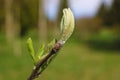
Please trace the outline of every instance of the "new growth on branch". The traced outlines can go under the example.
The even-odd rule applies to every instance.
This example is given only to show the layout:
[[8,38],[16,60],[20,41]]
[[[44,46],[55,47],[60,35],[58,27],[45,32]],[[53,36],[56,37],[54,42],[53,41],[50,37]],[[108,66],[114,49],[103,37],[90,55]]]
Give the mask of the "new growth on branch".
[[61,27],[60,39],[56,40],[57,39],[53,39],[49,44],[45,46],[46,45],[41,45],[41,46],[38,51],[39,52],[35,53],[34,48],[32,43],[32,39],[30,38],[28,38],[27,43],[28,50],[33,61],[34,65],[34,67],[31,74],[27,80],[34,80],[34,79],[39,77],[44,70],[46,69],[49,64],[54,58],[58,53],[58,52],[61,48],[66,42],[70,37],[72,34],[74,30],[74,27],[75,23],[73,14],[71,10],[69,9],[71,8],[67,8],[63,9],[63,16],[61,20],[60,29]]

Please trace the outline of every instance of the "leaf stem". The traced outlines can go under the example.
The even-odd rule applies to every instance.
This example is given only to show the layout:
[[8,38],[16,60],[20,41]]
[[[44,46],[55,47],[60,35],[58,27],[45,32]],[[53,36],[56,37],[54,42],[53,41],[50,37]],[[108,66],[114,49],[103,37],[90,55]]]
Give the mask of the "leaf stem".
[[62,45],[59,41],[57,44],[56,42],[56,44],[52,49],[49,54],[46,55],[43,59],[39,61],[35,67],[34,67],[32,72],[28,79],[26,80],[33,80],[38,77],[40,76],[43,71],[39,71],[42,65],[46,62],[47,62],[48,59],[54,54],[55,54],[61,49]]

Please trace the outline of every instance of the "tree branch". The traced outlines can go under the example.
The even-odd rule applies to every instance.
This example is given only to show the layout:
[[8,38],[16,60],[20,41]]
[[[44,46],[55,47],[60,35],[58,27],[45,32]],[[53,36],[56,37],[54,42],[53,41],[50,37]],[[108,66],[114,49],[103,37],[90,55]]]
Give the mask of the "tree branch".
[[39,76],[40,76],[43,71],[39,71],[40,68],[43,64],[44,66],[45,61],[46,63],[47,61],[51,56],[59,51],[62,46],[63,45],[59,42],[57,43],[56,44],[52,49],[49,54],[48,54],[41,60],[40,60],[33,70],[31,74],[27,80],[33,80]]

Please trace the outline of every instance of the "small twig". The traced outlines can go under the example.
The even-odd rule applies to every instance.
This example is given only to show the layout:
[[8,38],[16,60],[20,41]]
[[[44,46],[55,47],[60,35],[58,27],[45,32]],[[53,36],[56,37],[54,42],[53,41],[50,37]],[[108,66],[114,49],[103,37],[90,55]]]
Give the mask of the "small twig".
[[[32,41],[30,37],[27,42],[27,43],[30,54],[34,62],[35,66],[31,74],[28,79],[29,80],[33,80],[39,76],[46,68],[53,58],[58,54],[56,54],[61,48],[63,44],[64,46],[64,44],[69,38],[72,34],[74,30],[74,17],[72,11],[68,8],[69,9],[64,9],[63,12],[63,16],[61,22],[61,33],[60,38],[57,43],[53,40],[50,44],[47,45],[50,47],[51,51],[44,56],[40,56],[42,55],[44,51],[44,47],[41,48],[39,54],[38,52],[38,56],[36,57],[32,43]],[[41,57],[39,60],[38,57]],[[54,45],[55,43],[55,47]]]
[[43,59],[39,62],[38,63],[33,70],[31,74],[28,79],[29,80],[33,80],[39,76],[40,74],[41,76],[42,71],[39,72],[40,67],[54,54],[57,53],[62,46],[63,45],[59,42],[57,43],[56,44],[52,50],[51,50],[49,54],[46,55],[44,59]]

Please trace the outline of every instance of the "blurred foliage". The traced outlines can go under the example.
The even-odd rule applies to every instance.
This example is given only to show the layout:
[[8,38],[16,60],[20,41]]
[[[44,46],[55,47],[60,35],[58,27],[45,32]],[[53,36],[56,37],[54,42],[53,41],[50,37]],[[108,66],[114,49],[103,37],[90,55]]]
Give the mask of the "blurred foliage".
[[102,18],[103,22],[103,24],[107,26],[120,25],[120,15],[119,17],[120,13],[120,9],[119,11],[120,7],[120,0],[114,0],[113,3],[112,7],[110,9],[106,8],[104,4],[102,5],[98,13],[98,15]]
[[[96,49],[109,50],[120,50],[120,15],[119,17],[120,13],[120,9],[119,11],[120,7],[120,0],[114,0],[112,7],[108,8],[103,4],[99,10],[99,11],[96,17],[100,20],[100,24],[98,25],[99,27],[97,28],[97,32],[94,31],[90,33],[90,37],[89,35],[87,42],[88,40],[88,44],[92,47]],[[95,20],[94,22],[96,23]],[[93,30],[95,29],[94,27]]]
[[[91,18],[91,19],[86,18],[78,20],[76,20],[76,27],[72,37],[71,38],[65,46],[62,51],[58,58],[56,58],[55,62],[53,62],[43,75],[40,77],[44,80],[81,80],[119,80],[120,78],[120,52],[114,51],[100,51],[102,50],[97,51],[89,49],[82,41],[86,41],[89,46],[96,49],[102,49],[107,50],[105,49],[112,50],[120,50],[120,9],[120,0],[114,0],[114,2],[111,8],[107,10],[103,4],[95,18]],[[32,64],[30,58],[26,49],[25,43],[29,35],[30,36],[32,37],[35,43],[34,42],[35,49],[40,46],[39,45],[39,39],[37,35],[38,17],[38,4],[39,6],[38,0],[14,0],[13,3],[12,7],[15,19],[17,17],[16,16],[18,4],[20,5],[20,23],[21,33],[24,37],[20,39],[20,40],[22,44],[22,52],[21,56],[16,56],[14,55],[10,45],[6,44],[5,36],[5,25],[4,27],[5,19],[5,0],[0,0],[0,80],[26,80],[26,79],[31,71],[30,72]],[[58,34],[58,31],[54,32],[53,27],[53,23],[51,24],[47,24],[49,25],[48,29],[49,40],[50,40],[54,37],[51,37],[51,31],[54,35]],[[65,5],[60,4],[62,5],[60,9],[61,11],[64,5],[65,8],[68,5],[63,1],[67,1],[65,0],[61,0]],[[60,14],[57,16],[61,17],[60,16],[62,12],[60,11]],[[58,24],[57,27],[59,27]]]
[[[120,38],[119,40],[120,32],[120,9],[120,0],[114,0],[113,4],[111,8],[106,8],[104,4],[103,4],[99,10],[97,15],[93,18],[83,18],[79,20],[76,20],[76,27],[74,37],[74,41],[76,41],[80,42],[82,40],[91,40],[95,41],[95,39],[98,44],[102,44],[106,43],[107,45],[108,43],[108,42],[112,45],[115,44],[120,43]],[[13,0],[12,7],[12,12],[14,16],[15,20],[19,20],[15,18],[18,18],[16,14],[18,13],[18,9],[20,5],[20,26],[21,36],[27,36],[25,35],[29,33],[29,29],[31,31],[33,31],[33,29],[38,29],[38,18],[39,0]],[[4,27],[5,19],[5,0],[0,0],[0,31],[5,32],[5,25]],[[56,19],[54,22],[48,20],[45,22],[49,23],[46,25],[48,26],[47,29],[50,29],[48,30],[47,30],[49,37],[50,35],[49,39],[50,37],[51,39],[51,32],[53,32],[53,36],[54,34],[55,36],[54,31],[55,33],[53,25],[55,24],[55,27],[59,27],[59,24]],[[59,22],[62,14],[62,10],[63,8],[68,6],[67,1],[68,0],[61,0],[60,8],[58,16]],[[110,34],[105,35],[107,34],[106,33],[102,35],[100,34],[104,32],[103,29],[106,27],[110,29]],[[106,40],[103,41],[102,39],[105,38],[103,37],[107,38],[107,42]],[[100,36],[100,38],[93,39],[97,36]],[[102,42],[99,42],[98,39],[102,40],[102,41]],[[56,29],[56,34],[58,34],[58,32]],[[116,34],[111,34],[113,32]],[[114,38],[113,36],[118,36]],[[111,41],[108,41],[109,39]],[[53,31],[49,31],[51,30]],[[97,35],[94,35],[95,34]]]
[[94,34],[91,36],[90,37],[88,40],[88,44],[92,47],[94,47],[96,49],[111,50],[120,50],[120,35],[118,35],[114,33],[111,33],[113,32],[107,29],[105,29],[101,30],[98,34]]
[[0,29],[1,31],[1,26],[3,26],[4,22],[4,9],[3,8],[4,4],[4,0],[0,0]]
[[32,29],[30,28],[34,27],[36,28],[37,27],[38,19],[38,0],[21,0],[21,23],[22,35],[24,35],[28,29]]

